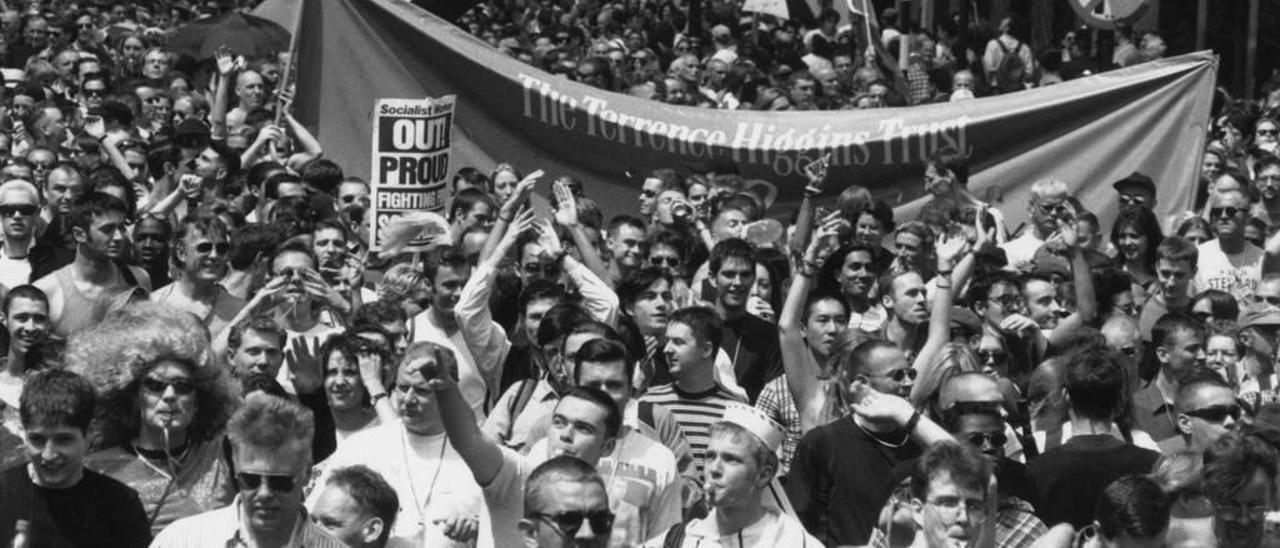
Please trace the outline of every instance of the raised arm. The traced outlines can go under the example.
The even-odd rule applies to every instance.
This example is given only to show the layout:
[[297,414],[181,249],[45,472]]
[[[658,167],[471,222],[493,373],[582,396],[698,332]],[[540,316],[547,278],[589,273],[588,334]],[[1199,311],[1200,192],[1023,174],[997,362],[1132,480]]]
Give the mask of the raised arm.
[[435,348],[435,356],[416,359],[407,366],[421,372],[428,381],[428,385],[434,392],[434,400],[450,442],[472,472],[476,483],[482,487],[489,485],[496,478],[504,463],[502,451],[497,442],[483,435],[468,402],[464,398],[458,388],[456,378],[457,370],[456,359],[448,349],[432,343]]
[[524,210],[517,216],[514,226],[504,234],[493,253],[478,265],[461,291],[454,309],[461,324],[461,333],[476,362],[477,366],[486,382],[493,386],[501,375],[501,368],[511,347],[510,339],[504,331],[494,323],[489,303],[499,265],[522,232],[532,229],[536,218],[532,210]]
[[[952,276],[957,260],[967,252],[969,245],[967,239],[961,234],[945,236],[939,240],[937,248],[937,271],[936,291],[933,300],[926,341],[917,355],[912,366],[923,378],[935,374],[930,368],[936,356],[950,339],[950,330],[949,321],[953,298]],[[913,387],[912,400],[917,401],[921,396]],[[919,382],[915,384],[922,390],[932,383]]]
[[[480,254],[479,259],[482,262],[489,258],[494,252],[517,214],[526,203],[539,178],[545,173],[541,170],[535,170],[518,183],[513,193],[501,207],[498,217]],[[498,257],[500,262],[505,254]]]
[[813,218],[814,214],[813,199],[821,194],[823,184],[826,179],[830,153],[805,166],[805,173],[808,178],[808,183],[804,191],[804,197],[800,207],[796,224],[796,229],[790,243],[791,252],[789,256],[793,258],[802,254],[806,249],[806,245],[814,226]]
[[211,123],[211,139],[216,140],[225,140],[228,134],[226,121],[230,98],[231,79],[236,72],[244,68],[244,58],[233,58],[229,49],[225,45],[219,47],[215,53],[215,58],[218,76],[213,98],[210,109],[209,119]]
[[361,381],[372,403],[378,418],[384,425],[400,420],[390,400],[386,385],[382,378],[381,358],[377,354],[369,352],[363,352],[357,355],[357,360]]
[[[821,266],[817,259],[839,225],[828,222],[821,228],[807,247],[788,292],[779,316],[780,352],[789,390],[795,403],[800,419],[802,433],[822,424],[821,410],[823,406],[819,399],[821,368],[813,358],[804,338],[803,323],[804,306],[809,292],[815,284],[814,279]],[[842,222],[837,216],[826,221]]]
[[1093,278],[1084,250],[1080,245],[1076,222],[1059,219],[1059,232],[1054,236],[1061,239],[1071,264],[1076,301],[1076,310],[1061,321],[1058,326],[1049,333],[1049,347],[1056,348],[1063,344],[1081,327],[1092,324],[1097,316],[1097,306]]
[[590,241],[585,230],[580,221],[577,201],[568,186],[561,182],[556,182],[553,186],[553,191],[557,200],[557,208],[554,214],[556,222],[565,227],[570,233],[575,246],[578,250],[583,264],[600,279],[608,279],[608,268],[601,257],[597,247]]

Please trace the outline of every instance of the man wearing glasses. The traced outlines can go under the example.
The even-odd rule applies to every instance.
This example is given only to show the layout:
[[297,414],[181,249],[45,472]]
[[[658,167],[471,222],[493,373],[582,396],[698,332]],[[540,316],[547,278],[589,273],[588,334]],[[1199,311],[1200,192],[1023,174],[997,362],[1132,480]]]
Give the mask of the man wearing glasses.
[[150,297],[153,301],[191,313],[208,328],[211,336],[216,340],[245,305],[246,301],[232,295],[218,283],[228,272],[228,229],[218,217],[197,213],[184,218],[175,235],[175,260],[180,269],[177,279],[167,285],[156,290]]
[[1218,238],[1204,242],[1198,248],[1198,258],[1195,285],[1199,290],[1216,289],[1231,293],[1239,302],[1243,302],[1254,293],[1262,274],[1262,266],[1265,256],[1264,251],[1245,239],[1245,228],[1251,207],[1250,200],[1242,189],[1225,189],[1211,195],[1210,221]]
[[1069,192],[1064,182],[1056,180],[1043,180],[1032,185],[1028,209],[1033,225],[1019,237],[1000,245],[1007,255],[1008,261],[1008,270],[1029,271],[1035,253],[1059,227],[1058,219],[1068,216],[1070,212],[1069,206],[1066,201]]
[[309,519],[303,505],[303,488],[308,482],[312,463],[311,446],[314,433],[314,420],[311,412],[288,400],[256,391],[245,398],[244,404],[231,418],[227,426],[227,435],[232,445],[232,457],[239,493],[229,506],[179,520],[161,532],[151,546],[155,548],[278,546],[305,546],[309,548],[342,548],[343,544]]
[[1141,207],[1154,210],[1156,199],[1156,187],[1154,181],[1149,177],[1141,173],[1136,172],[1119,181],[1112,184],[1118,194],[1120,213]]
[[950,442],[933,444],[916,463],[911,478],[911,507],[919,530],[916,545],[931,548],[952,548],[985,545],[981,541],[987,520],[994,516],[987,495],[987,489],[991,476],[991,467],[981,454],[969,447]]
[[1232,433],[1224,436],[1205,452],[1204,490],[1214,506],[1214,530],[1219,548],[1248,548],[1273,545],[1275,532],[1268,532],[1266,515],[1277,507],[1275,482],[1277,477],[1277,455],[1275,447],[1257,437]]
[[28,283],[31,271],[31,264],[27,256],[34,243],[34,235],[40,209],[37,190],[31,183],[21,180],[13,180],[0,184],[0,227],[3,233],[3,242],[0,246],[0,286],[11,288]]
[[1204,452],[1226,433],[1235,429],[1242,415],[1242,408],[1235,398],[1234,391],[1218,373],[1205,369],[1198,369],[1183,381],[1178,389],[1175,405],[1179,435],[1159,443],[1162,453],[1167,454],[1186,449],[1198,452]]

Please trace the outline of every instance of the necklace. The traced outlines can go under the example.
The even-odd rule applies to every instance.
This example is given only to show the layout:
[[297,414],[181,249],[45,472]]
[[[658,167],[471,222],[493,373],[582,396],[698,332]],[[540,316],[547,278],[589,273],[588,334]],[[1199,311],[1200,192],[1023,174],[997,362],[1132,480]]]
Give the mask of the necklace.
[[183,450],[178,455],[174,455],[166,450],[164,451],[165,459],[168,469],[167,471],[163,469],[151,462],[151,458],[147,456],[147,452],[155,452],[146,450],[138,446],[136,442],[131,442],[131,447],[142,463],[166,479],[171,481],[175,479],[178,474],[177,469],[181,462],[184,461],[190,450],[190,444],[184,444]]
[[425,515],[433,495],[435,487],[443,466],[443,460],[448,444],[448,438],[442,434],[441,446],[437,461],[437,465],[427,490],[426,499],[419,504],[420,499],[417,490],[408,456],[412,449],[409,441],[407,428],[402,430],[401,438],[403,451],[402,456],[405,472],[418,516],[417,524],[424,528],[426,524]]
[[902,441],[895,443],[886,442],[858,423],[855,417],[850,416],[850,419],[859,430],[860,430],[879,445],[890,448],[895,449],[903,447],[910,439],[909,433],[904,435]]

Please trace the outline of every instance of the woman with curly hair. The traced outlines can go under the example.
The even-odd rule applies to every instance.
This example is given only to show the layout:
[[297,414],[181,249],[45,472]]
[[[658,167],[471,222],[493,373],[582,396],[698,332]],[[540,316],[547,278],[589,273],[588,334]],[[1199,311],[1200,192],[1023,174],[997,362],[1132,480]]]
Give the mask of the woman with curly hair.
[[89,330],[74,335],[69,342],[65,361],[68,368],[87,377],[101,392],[95,423],[94,452],[86,458],[86,466],[137,489],[155,534],[175,520],[228,505],[235,493],[234,482],[222,456],[224,427],[235,406],[234,393],[213,361],[208,332],[194,316],[155,303],[140,302],[115,312]]

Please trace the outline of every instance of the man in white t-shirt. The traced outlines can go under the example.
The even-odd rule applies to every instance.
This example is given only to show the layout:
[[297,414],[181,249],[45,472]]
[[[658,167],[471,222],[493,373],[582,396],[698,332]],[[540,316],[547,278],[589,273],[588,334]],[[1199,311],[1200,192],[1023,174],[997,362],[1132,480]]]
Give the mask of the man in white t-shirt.
[[1005,252],[1008,260],[1007,270],[1030,271],[1034,254],[1058,228],[1058,219],[1070,216],[1070,205],[1066,202],[1068,190],[1064,182],[1056,180],[1044,180],[1032,184],[1028,210],[1032,224],[1020,237],[1000,245]]
[[710,511],[708,516],[679,525],[648,541],[644,546],[651,548],[674,546],[694,548],[705,546],[764,546],[821,548],[823,544],[807,532],[798,519],[768,506],[769,487],[779,467],[779,454],[784,436],[781,428],[758,410],[744,405],[735,405],[726,409],[722,420],[711,426],[711,441],[707,451],[705,490]]
[[[365,466],[381,475],[394,489],[400,501],[400,509],[394,522],[388,546],[396,547],[421,546],[457,547],[469,546],[474,539],[480,547],[493,547],[482,493],[457,451],[450,445],[429,385],[433,365],[424,370],[422,366],[436,363],[436,352],[440,345],[429,343],[415,343],[408,350],[398,369],[396,380],[390,398],[399,420],[384,423],[353,435],[324,463],[319,485],[324,485],[329,471],[356,464]],[[315,508],[319,495],[319,489],[310,496],[308,507]]]
[[1249,215],[1250,203],[1243,191],[1238,189],[1226,189],[1211,195],[1210,219],[1218,238],[1202,243],[1198,249],[1198,261],[1195,282],[1197,290],[1217,289],[1230,293],[1239,301],[1244,301],[1254,293],[1261,279],[1262,265],[1265,255],[1262,249],[1244,239],[1245,224]]
[[[530,529],[542,526],[547,516],[531,515],[522,495],[534,469],[545,460],[566,456],[577,457],[601,471],[606,484],[620,486],[623,498],[612,506],[635,511],[637,519],[627,520],[625,511],[620,526],[627,528],[627,538],[637,538],[644,523],[664,523],[664,518],[654,519],[672,503],[643,496],[647,476],[630,467],[615,465],[603,458],[614,453],[622,433],[622,413],[609,395],[597,389],[577,387],[568,389],[556,404],[547,438],[527,455],[522,455],[501,445],[481,432],[454,382],[445,375],[439,375],[428,384],[435,390],[435,400],[450,441],[469,468],[474,479],[482,488],[491,519],[494,545],[502,547],[524,545],[524,537]],[[611,513],[607,524],[612,530],[614,520]],[[674,469],[674,457],[670,457],[669,469]],[[440,358],[446,361],[452,358],[442,354]],[[447,362],[441,370],[450,370]],[[592,532],[600,534],[593,525]]]

